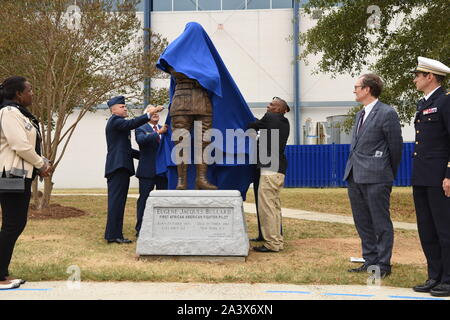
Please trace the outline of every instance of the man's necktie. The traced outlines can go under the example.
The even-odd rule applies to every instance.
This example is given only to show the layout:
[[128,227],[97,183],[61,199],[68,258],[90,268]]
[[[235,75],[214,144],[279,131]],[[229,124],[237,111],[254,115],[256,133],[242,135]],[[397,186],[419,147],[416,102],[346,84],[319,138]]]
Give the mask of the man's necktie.
[[157,140],[159,144],[160,141],[160,137],[158,132],[158,128],[156,124],[155,126],[154,124],[153,129],[158,135],[158,136]]
[[357,134],[359,134],[363,125],[364,118],[365,114],[365,110],[363,109],[361,113],[359,121],[357,130]]
[[417,111],[421,110],[423,107],[426,101],[425,98],[423,98],[419,100],[417,104]]

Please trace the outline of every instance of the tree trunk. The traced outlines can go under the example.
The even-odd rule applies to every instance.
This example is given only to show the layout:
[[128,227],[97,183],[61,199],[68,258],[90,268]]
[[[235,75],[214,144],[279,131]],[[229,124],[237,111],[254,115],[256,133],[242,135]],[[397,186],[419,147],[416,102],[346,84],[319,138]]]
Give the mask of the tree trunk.
[[50,199],[53,188],[54,183],[52,182],[52,178],[53,174],[52,173],[49,177],[45,178],[44,179],[44,193],[42,199],[42,203],[41,208],[47,208],[50,204]]
[[35,210],[39,210],[41,205],[40,200],[38,186],[38,178],[35,178],[33,182],[32,183],[32,203],[31,207]]

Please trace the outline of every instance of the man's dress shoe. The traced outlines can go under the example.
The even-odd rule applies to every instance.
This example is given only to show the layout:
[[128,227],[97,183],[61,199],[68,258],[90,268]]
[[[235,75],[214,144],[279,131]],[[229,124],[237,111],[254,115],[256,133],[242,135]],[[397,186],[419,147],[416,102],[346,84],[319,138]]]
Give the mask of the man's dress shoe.
[[122,238],[116,238],[118,239],[113,239],[107,240],[108,244],[114,243],[123,244],[128,244],[132,243],[132,241],[128,239]]
[[346,271],[353,273],[355,273],[366,272],[369,266],[370,265],[364,264],[363,265],[357,268],[349,269]]
[[[363,265],[357,268],[349,269],[347,271],[352,273],[356,273],[367,272],[370,266],[372,265],[364,264]],[[380,273],[379,275],[382,280],[391,274],[391,270],[387,269],[380,269]],[[372,270],[371,270],[372,272],[374,271]],[[374,266],[376,266],[375,264]]]
[[252,242],[257,242],[264,241],[264,238],[256,237],[258,238],[252,238],[248,240]]
[[427,293],[428,292],[439,284],[439,281],[433,279],[429,279],[423,284],[421,284],[414,287],[413,288],[414,291],[419,292]]
[[443,297],[447,297],[450,296],[450,284],[442,283],[440,283],[432,289],[430,290],[430,294],[433,296]]
[[276,251],[269,249],[264,246],[260,246],[258,247],[253,247],[253,250],[259,252],[267,253],[268,252],[279,252],[277,251]]

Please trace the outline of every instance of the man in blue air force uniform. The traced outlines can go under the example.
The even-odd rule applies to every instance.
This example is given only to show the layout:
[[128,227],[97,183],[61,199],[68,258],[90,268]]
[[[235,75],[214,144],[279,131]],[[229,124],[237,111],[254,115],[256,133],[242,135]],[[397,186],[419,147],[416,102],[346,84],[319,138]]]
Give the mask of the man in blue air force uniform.
[[129,120],[124,119],[129,116],[123,95],[111,99],[108,103],[112,115],[109,119],[106,126],[107,156],[105,167],[105,177],[107,178],[108,194],[108,211],[105,238],[108,243],[131,243],[132,241],[124,238],[122,231],[125,206],[129,187],[130,177],[135,174],[133,160],[133,158],[139,159],[139,151],[132,149],[131,144],[131,136],[130,131],[148,122],[152,114],[162,111],[163,107],[154,107],[142,116]]
[[413,155],[413,165],[412,178],[413,194],[417,218],[418,230],[423,250],[427,260],[428,270],[428,280],[423,284],[417,285],[413,289],[418,292],[429,292],[434,296],[450,296],[450,94],[441,87],[446,74],[450,73],[450,68],[439,61],[418,56],[418,67],[414,70],[415,76],[413,81],[418,91],[424,92],[425,97],[418,102],[416,117],[414,121],[416,133],[415,149]]

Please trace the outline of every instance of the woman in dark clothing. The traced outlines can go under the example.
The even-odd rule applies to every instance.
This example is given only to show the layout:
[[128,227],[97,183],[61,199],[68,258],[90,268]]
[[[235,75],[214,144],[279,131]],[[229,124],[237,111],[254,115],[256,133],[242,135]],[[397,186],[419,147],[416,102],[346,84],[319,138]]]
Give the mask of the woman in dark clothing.
[[24,280],[11,278],[8,270],[16,241],[24,229],[27,222],[27,216],[31,195],[31,184],[36,175],[43,177],[48,176],[52,169],[48,160],[41,156],[41,140],[38,120],[26,109],[33,103],[33,91],[30,83],[24,77],[11,77],[0,83],[0,172],[3,177],[25,177],[25,187],[23,191],[17,192],[0,192],[0,200],[2,212],[2,224],[0,234],[0,290],[13,289],[26,282]]

